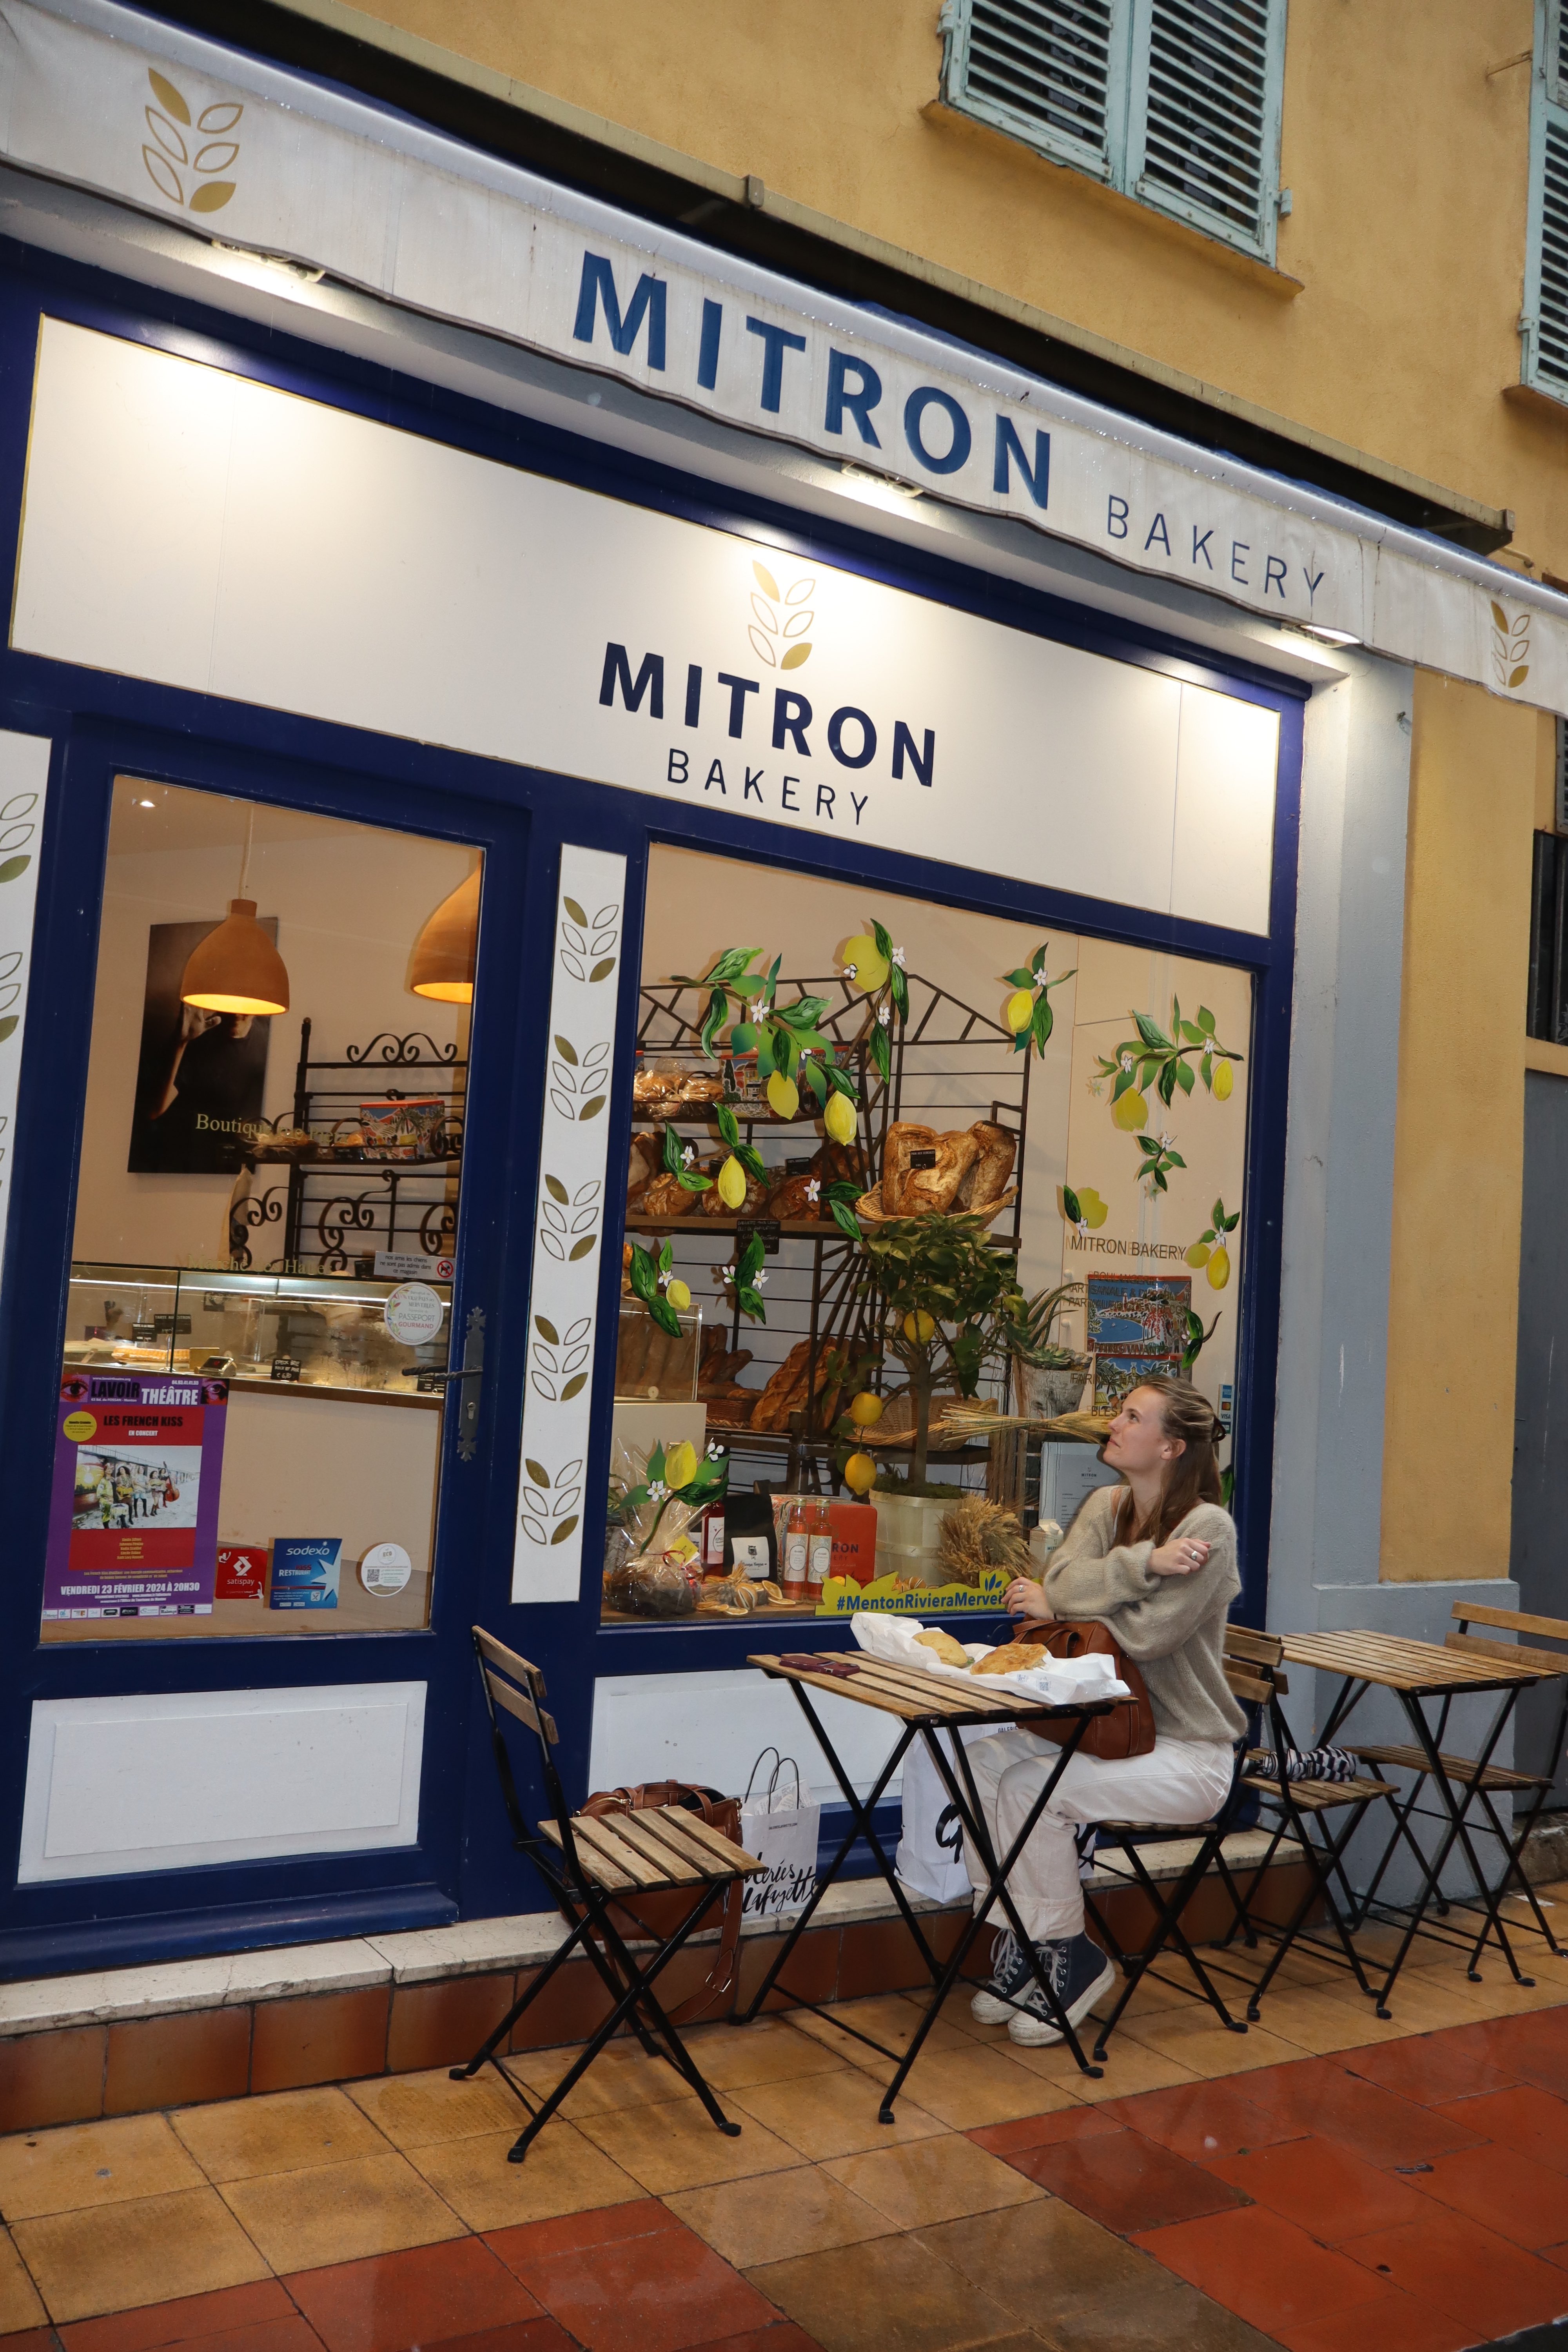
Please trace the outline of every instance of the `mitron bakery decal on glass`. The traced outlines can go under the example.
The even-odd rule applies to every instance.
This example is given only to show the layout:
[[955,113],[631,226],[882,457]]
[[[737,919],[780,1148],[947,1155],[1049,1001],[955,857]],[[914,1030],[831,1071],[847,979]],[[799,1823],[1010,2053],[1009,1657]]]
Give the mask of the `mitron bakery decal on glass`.
[[108,1375],[71,1372],[60,1383],[43,1620],[210,1613],[213,1609],[216,1559],[216,1534],[227,1390],[226,1382],[178,1374]]

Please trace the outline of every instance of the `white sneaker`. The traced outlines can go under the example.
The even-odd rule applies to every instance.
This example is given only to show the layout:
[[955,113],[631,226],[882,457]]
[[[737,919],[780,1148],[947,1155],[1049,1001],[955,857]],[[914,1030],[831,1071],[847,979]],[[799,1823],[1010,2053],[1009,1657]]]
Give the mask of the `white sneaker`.
[[992,1976],[973,1997],[970,2012],[976,2021],[991,2026],[1006,2024],[1018,2014],[1016,2003],[1028,1979],[1028,1964],[1021,1947],[1010,1929],[997,1929],[992,1948]]
[[[1048,1969],[1053,1990],[1069,2023],[1076,2029],[1099,2000],[1116,1984],[1115,1970],[1110,1958],[1084,1933],[1068,1940],[1035,1948],[1042,1962]],[[1021,2046],[1040,2047],[1056,2043],[1063,2038],[1060,2029],[1048,2016],[1038,1985],[1030,1975],[1021,1984],[1017,2005],[1009,2012],[1008,2037]]]

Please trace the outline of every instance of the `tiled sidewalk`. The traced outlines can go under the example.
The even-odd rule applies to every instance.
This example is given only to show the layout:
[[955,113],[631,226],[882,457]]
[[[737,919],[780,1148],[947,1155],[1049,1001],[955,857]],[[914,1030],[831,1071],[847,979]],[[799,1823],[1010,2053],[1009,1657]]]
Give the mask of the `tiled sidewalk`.
[[[1205,2009],[1155,1986],[1139,1993],[1101,2082],[1085,2081],[1058,2052],[1019,2050],[952,2002],[917,2065],[893,2128],[879,2126],[873,2053],[806,2011],[699,2031],[691,2039],[742,2135],[719,2136],[671,2070],[623,2042],[605,2055],[521,2168],[504,2162],[521,2112],[496,2079],[458,2085],[442,2071],[228,2102],[0,2139],[0,2352],[399,2352],[438,2344],[447,2352],[1452,2352],[1568,2313],[1568,1962],[1535,1961],[1538,1987],[1521,1991],[1493,1959],[1480,1987],[1429,1944],[1382,2026],[1339,1977],[1305,1959],[1245,2038],[1224,2034]],[[913,2003],[892,1995],[840,2012],[895,2044],[913,2029]],[[509,2062],[532,2087],[556,2080],[570,2053],[553,2051]]]

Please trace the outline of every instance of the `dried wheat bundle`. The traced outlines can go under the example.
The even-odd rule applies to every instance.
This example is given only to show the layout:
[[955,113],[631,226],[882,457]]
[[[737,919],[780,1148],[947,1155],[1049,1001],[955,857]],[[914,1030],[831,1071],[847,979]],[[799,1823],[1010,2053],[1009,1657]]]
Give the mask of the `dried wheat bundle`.
[[952,1580],[978,1588],[986,1570],[1000,1569],[1015,1573],[1026,1572],[1029,1558],[1027,1540],[1016,1513],[974,1496],[966,1497],[943,1515],[938,1542],[943,1569]]

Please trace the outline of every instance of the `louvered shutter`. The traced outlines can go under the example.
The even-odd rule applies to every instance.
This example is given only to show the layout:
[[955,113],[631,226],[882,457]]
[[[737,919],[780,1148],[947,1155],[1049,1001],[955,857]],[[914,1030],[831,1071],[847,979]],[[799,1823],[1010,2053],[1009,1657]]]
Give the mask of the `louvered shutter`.
[[1248,250],[1272,257],[1276,221],[1279,136],[1286,0],[945,0],[940,23],[946,37],[942,91],[950,103],[1048,154]]
[[1568,12],[1556,5],[1545,9],[1531,123],[1531,180],[1523,329],[1523,380],[1556,396],[1568,398]]
[[1077,167],[1110,177],[1122,145],[1127,50],[1132,0],[950,0],[942,20],[949,39],[943,85],[949,101]]
[[1272,254],[1278,204],[1278,159],[1284,26],[1284,0],[1141,0],[1135,27],[1128,168],[1133,192],[1198,226],[1262,253]]

